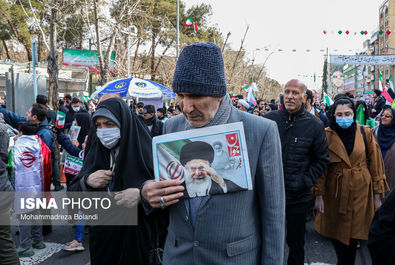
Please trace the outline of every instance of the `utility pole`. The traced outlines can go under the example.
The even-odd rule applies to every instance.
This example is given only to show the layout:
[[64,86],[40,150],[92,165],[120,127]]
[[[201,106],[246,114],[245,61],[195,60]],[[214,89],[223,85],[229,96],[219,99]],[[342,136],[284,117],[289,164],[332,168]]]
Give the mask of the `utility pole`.
[[32,61],[33,77],[33,81],[34,97],[34,101],[36,98],[38,93],[37,90],[37,83],[36,68],[36,64],[35,53],[36,45],[35,41],[33,41],[31,42],[32,54]]
[[130,62],[131,64],[130,59],[131,56],[130,51],[130,35],[128,35],[127,38],[127,76],[129,79],[130,75]]
[[177,59],[179,55],[179,49],[180,45],[179,40],[179,23],[180,25],[179,18],[179,0],[177,0],[177,28],[176,26],[177,30],[176,43],[176,55]]

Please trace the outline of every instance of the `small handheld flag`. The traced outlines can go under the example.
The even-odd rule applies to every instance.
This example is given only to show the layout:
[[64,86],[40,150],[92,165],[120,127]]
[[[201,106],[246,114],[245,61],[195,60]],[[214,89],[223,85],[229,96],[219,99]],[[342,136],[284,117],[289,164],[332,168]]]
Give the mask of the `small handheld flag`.
[[58,111],[57,114],[57,118],[56,123],[58,128],[60,129],[64,128],[65,122],[66,114],[60,111]]

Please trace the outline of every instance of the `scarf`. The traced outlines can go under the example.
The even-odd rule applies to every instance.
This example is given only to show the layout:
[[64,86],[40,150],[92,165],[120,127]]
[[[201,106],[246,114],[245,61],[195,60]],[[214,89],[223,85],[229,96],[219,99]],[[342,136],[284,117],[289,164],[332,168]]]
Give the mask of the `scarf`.
[[330,124],[330,128],[334,130],[337,134],[341,140],[347,152],[347,153],[349,157],[354,148],[355,139],[356,131],[356,123],[354,122],[349,128],[345,129],[341,128],[337,123],[333,124],[333,123]]
[[156,120],[156,117],[154,116],[149,119],[144,119],[144,121],[147,126],[150,126],[154,124]]
[[388,125],[383,125],[380,121],[380,123],[378,131],[378,142],[381,149],[381,150],[385,150],[385,151],[391,148],[391,147],[395,141],[395,110],[391,109],[393,117],[392,122]]

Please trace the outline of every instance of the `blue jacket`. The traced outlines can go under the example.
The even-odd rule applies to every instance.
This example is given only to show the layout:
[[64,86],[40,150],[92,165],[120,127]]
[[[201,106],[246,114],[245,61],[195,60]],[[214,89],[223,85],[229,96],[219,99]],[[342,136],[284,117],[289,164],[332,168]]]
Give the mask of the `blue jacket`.
[[[48,148],[51,148],[52,143],[53,145],[54,137],[53,133],[49,128],[49,124],[47,119],[44,119],[39,125],[39,130],[37,134],[41,137],[42,141],[46,144]],[[20,116],[4,108],[0,107],[0,112],[3,113],[4,119],[6,123],[10,125],[16,129],[19,129],[19,123],[27,120],[26,117]]]
[[57,135],[57,141],[70,155],[81,158],[83,157],[81,157],[83,150],[73,145],[69,137],[61,132],[60,131]]
[[47,145],[47,147],[51,149],[52,152],[53,148],[52,150],[51,148],[54,141],[54,136],[52,131],[49,127],[49,124],[47,119],[44,119],[39,125],[39,130],[37,133],[41,138],[43,142]]

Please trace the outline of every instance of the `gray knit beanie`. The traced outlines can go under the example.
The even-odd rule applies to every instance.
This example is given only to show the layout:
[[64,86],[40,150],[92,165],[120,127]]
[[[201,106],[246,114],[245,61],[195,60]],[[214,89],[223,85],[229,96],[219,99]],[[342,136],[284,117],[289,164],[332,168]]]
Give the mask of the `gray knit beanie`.
[[179,56],[174,74],[172,87],[174,92],[187,92],[200,95],[215,97],[222,97],[226,95],[226,85],[223,59],[221,49],[216,44],[208,42],[209,43],[200,43],[198,42],[185,47]]

